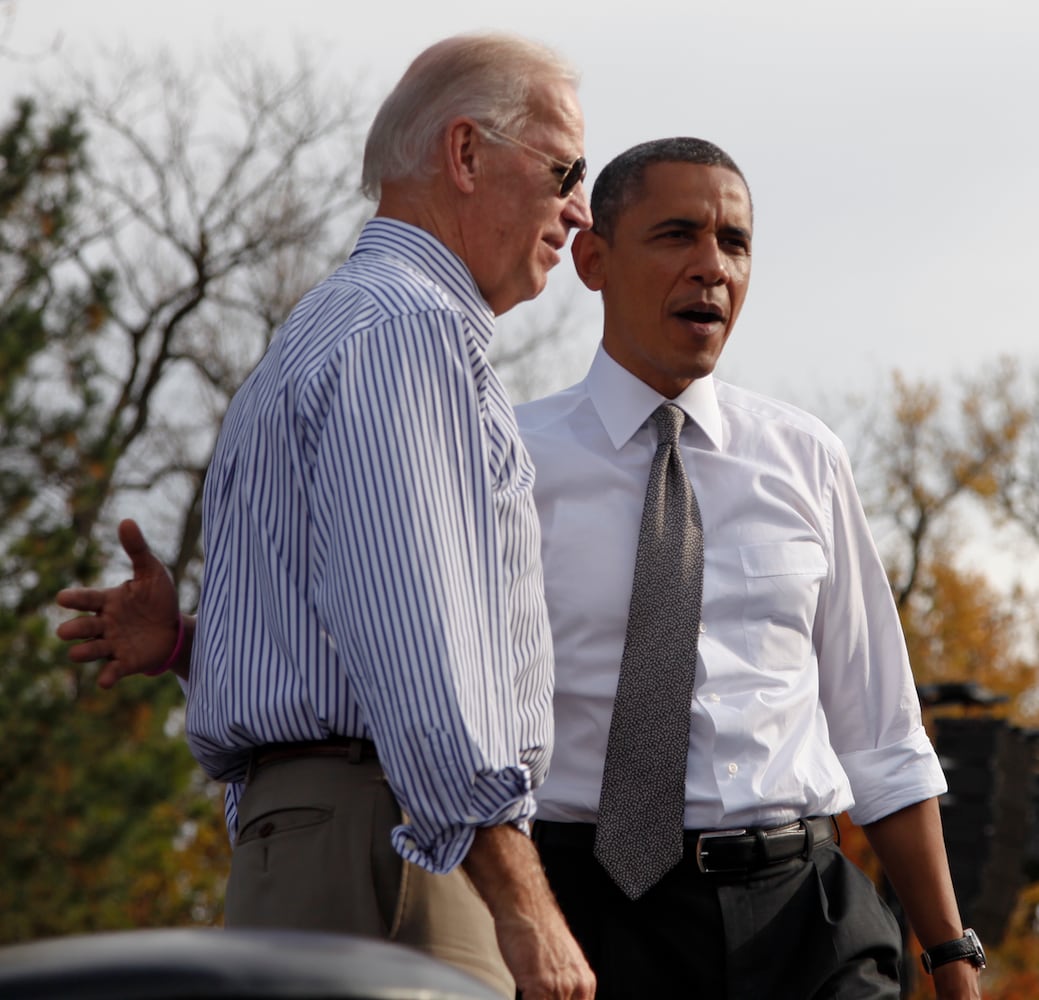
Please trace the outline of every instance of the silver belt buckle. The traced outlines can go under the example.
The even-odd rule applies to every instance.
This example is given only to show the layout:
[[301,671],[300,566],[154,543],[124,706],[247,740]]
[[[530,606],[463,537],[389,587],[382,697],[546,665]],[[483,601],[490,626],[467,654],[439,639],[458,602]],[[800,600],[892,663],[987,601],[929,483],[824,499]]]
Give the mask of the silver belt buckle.
[[734,836],[742,836],[748,833],[746,828],[731,829],[702,832],[698,837],[695,852],[695,856],[698,869],[703,873],[709,873],[714,870],[706,866],[704,858],[705,853],[709,854],[709,848],[705,849],[705,841]]

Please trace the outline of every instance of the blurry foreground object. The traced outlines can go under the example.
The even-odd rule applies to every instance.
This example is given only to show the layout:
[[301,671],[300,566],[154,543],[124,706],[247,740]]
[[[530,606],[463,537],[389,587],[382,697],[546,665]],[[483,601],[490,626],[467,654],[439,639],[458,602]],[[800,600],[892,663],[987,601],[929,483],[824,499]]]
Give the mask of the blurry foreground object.
[[228,931],[213,929],[171,929],[122,932],[54,939],[0,948],[0,995],[7,1000],[57,1000],[75,996],[79,1000],[152,1000],[279,997],[366,1000],[500,1000],[497,994],[475,979],[415,951],[381,941],[341,935],[287,931]]

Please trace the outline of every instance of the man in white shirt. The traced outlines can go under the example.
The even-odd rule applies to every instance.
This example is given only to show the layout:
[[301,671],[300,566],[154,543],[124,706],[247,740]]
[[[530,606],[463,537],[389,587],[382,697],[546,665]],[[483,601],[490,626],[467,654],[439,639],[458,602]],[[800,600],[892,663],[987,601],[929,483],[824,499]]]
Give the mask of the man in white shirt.
[[[598,176],[592,196],[593,229],[575,236],[573,254],[578,274],[604,301],[604,337],[586,378],[566,391],[516,408],[521,432],[537,468],[535,488],[556,667],[556,740],[549,777],[539,792],[535,839],[565,914],[599,978],[599,999],[689,995],[701,997],[898,997],[899,935],[894,921],[867,880],[835,847],[828,818],[847,810],[865,829],[926,949],[964,936],[951,885],[935,797],[947,786],[925,731],[896,611],[840,441],[818,420],[792,406],[722,383],[711,374],[741,310],[749,283],[753,218],[749,190],[737,166],[722,150],[702,140],[678,138],[642,144],[614,159]],[[686,414],[678,446],[699,505],[704,543],[703,588],[685,780],[684,857],[655,884],[633,900],[616,885],[593,854],[603,772],[624,646],[644,495],[658,435],[650,414],[670,400]],[[977,997],[979,976],[970,961],[953,959],[933,971],[939,997]]]

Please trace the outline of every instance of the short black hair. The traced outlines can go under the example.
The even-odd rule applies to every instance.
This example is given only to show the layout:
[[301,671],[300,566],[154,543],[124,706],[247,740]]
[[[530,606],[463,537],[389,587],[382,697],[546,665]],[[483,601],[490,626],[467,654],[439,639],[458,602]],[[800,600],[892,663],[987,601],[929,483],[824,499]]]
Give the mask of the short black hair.
[[739,176],[750,193],[745,176],[730,155],[715,144],[703,139],[688,137],[672,137],[644,142],[628,149],[611,160],[598,175],[593,188],[590,205],[593,219],[593,231],[611,243],[619,216],[640,194],[646,168],[657,163],[683,162],[729,169]]

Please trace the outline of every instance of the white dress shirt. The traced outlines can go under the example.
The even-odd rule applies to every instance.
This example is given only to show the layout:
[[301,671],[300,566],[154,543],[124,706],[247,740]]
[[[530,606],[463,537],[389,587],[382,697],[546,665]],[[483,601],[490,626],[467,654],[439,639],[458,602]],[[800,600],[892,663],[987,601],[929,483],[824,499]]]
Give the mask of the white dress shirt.
[[373,738],[391,785],[410,822],[395,829],[392,842],[404,858],[437,872],[448,871],[466,855],[476,826],[525,822],[534,812],[532,789],[544,777],[551,746],[551,650],[539,555],[540,538],[532,494],[534,472],[505,393],[486,359],[494,318],[463,262],[427,232],[379,217],[367,224],[349,261],[302,299],[229,407],[207,477],[204,503],[205,572],[189,686],[187,733],[192,750],[209,775],[229,782],[228,827],[235,838],[237,797],[253,745],[342,735]]
[[[687,768],[685,825],[693,830],[781,824],[802,817],[850,812],[853,820],[864,824],[946,790],[941,768],[921,723],[919,704],[890,587],[867,525],[844,448],[826,425],[801,410],[710,378],[699,379],[674,400],[688,415],[679,446],[702,511],[705,545],[704,595]],[[556,742],[549,777],[538,793],[538,819],[594,823],[623,645],[644,493],[657,439],[650,415],[664,398],[613,361],[600,347],[585,381],[552,396],[517,408],[520,430],[536,465],[535,497],[541,523],[546,592],[554,642]]]

